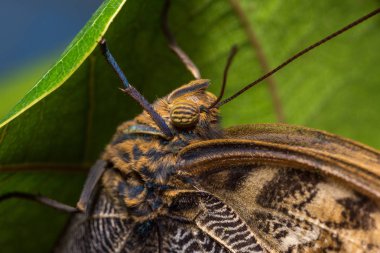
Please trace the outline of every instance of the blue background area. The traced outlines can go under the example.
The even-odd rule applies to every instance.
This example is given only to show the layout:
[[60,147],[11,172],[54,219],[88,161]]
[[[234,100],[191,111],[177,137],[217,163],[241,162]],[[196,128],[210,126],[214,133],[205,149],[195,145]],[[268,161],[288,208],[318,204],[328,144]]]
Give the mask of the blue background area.
[[[59,55],[89,19],[94,11],[99,7],[103,0],[2,0],[0,11],[0,27],[1,33],[0,38],[0,77],[5,76],[21,67],[26,66],[34,62],[38,59],[46,58],[50,55]],[[54,61],[54,56],[47,59]]]

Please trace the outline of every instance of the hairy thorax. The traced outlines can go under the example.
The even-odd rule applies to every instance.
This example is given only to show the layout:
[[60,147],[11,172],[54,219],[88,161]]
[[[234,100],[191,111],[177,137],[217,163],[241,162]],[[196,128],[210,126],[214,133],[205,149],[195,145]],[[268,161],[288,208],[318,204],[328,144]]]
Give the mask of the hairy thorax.
[[161,132],[148,115],[144,112],[131,121],[126,122],[120,126],[111,143],[107,147],[102,159],[109,162],[108,168],[102,178],[102,183],[105,190],[113,200],[116,207],[127,216],[137,221],[143,221],[156,218],[158,216],[166,214],[174,196],[182,191],[192,191],[192,186],[186,180],[186,176],[178,173],[176,160],[179,151],[188,145],[203,140],[216,138],[221,136],[217,114],[217,108],[202,114],[198,107],[194,109],[190,107],[193,101],[205,107],[214,101],[215,97],[199,88],[193,93],[186,92],[186,98],[180,93],[184,89],[189,89],[184,85],[163,99],[155,102],[154,106],[170,127],[174,137],[166,140]]

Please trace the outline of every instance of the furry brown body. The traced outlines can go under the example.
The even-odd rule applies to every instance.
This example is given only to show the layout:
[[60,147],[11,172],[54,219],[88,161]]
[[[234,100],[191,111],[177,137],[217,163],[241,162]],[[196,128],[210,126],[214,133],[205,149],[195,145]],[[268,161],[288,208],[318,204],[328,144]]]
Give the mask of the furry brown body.
[[205,80],[197,80],[176,90],[154,104],[154,108],[163,118],[173,133],[173,139],[166,139],[152,120],[145,112],[120,126],[102,158],[107,164],[96,193],[92,199],[89,214],[75,214],[65,235],[56,248],[57,252],[288,252],[380,252],[380,153],[367,147],[324,132],[300,127],[281,125],[255,125],[222,130],[219,124],[218,109],[206,109],[216,98],[205,90],[209,83]]
[[150,117],[144,113],[120,126],[110,145],[107,146],[103,159],[111,162],[116,170],[109,170],[105,172],[102,183],[108,193],[116,199],[114,200],[129,210],[129,214],[137,221],[143,221],[154,218],[161,214],[166,214],[172,198],[178,192],[195,190],[185,181],[183,175],[179,174],[177,163],[180,150],[193,143],[218,138],[222,135],[217,116],[217,109],[212,109],[212,112],[204,113],[199,117],[199,127],[192,129],[177,129],[171,123],[171,112],[180,105],[195,101],[205,107],[209,106],[215,99],[214,95],[204,92],[208,85],[206,80],[195,81],[187,86],[191,88],[197,84],[201,84],[199,89],[182,94],[176,97],[176,93],[187,88],[182,87],[163,99],[157,101],[154,106],[157,111],[167,122],[174,134],[174,138],[170,140],[165,139]]

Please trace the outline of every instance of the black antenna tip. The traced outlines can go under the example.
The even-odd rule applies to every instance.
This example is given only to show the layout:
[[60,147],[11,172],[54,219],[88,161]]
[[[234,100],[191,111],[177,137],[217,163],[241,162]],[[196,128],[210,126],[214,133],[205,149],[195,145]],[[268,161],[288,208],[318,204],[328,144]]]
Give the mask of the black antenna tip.
[[236,54],[238,50],[238,48],[237,44],[234,44],[231,48],[229,54],[226,65],[224,70],[223,77],[223,81],[220,93],[216,100],[211,105],[208,109],[215,108],[213,107],[217,108],[220,106],[220,102],[224,94],[225,89],[227,80],[228,72],[233,59]]
[[106,40],[107,39],[103,38],[98,42],[100,43],[98,43],[103,54],[106,54],[107,50],[107,47]]

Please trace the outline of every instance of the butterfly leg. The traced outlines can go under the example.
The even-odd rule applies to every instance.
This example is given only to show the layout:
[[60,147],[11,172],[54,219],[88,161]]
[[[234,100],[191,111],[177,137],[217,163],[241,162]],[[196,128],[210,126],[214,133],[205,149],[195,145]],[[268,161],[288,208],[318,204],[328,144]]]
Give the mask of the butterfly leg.
[[89,204],[97,187],[98,183],[106,168],[107,163],[103,160],[99,160],[91,167],[84,185],[81,193],[79,201],[77,203],[77,208],[82,211],[86,213],[88,213],[90,205]]
[[10,192],[0,196],[0,202],[3,201],[14,198],[29,200],[51,207],[57,210],[70,213],[77,212],[83,212],[88,211],[89,202],[95,191],[98,182],[106,167],[106,161],[98,160],[91,168],[82,191],[80,198],[77,204],[77,207],[73,207],[49,198],[44,196],[34,194],[19,192]]
[[168,14],[170,6],[170,0],[166,0],[162,11],[162,29],[164,34],[167,39],[169,47],[178,57],[194,77],[196,79],[200,79],[201,77],[200,71],[190,58],[180,47],[177,43],[177,42],[174,36],[171,32],[169,28],[168,21]]
[[156,227],[158,243],[158,253],[162,253],[164,252],[163,248],[163,244],[162,231],[161,233],[162,228],[160,223],[158,222],[160,221],[156,221],[155,223]]
[[11,192],[0,196],[0,202],[10,199],[14,198],[21,199],[30,200],[53,208],[57,210],[65,212],[70,213],[78,212],[79,210],[76,208],[57,201],[44,196],[27,193],[19,192]]

